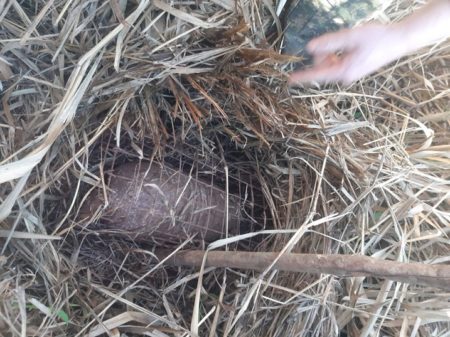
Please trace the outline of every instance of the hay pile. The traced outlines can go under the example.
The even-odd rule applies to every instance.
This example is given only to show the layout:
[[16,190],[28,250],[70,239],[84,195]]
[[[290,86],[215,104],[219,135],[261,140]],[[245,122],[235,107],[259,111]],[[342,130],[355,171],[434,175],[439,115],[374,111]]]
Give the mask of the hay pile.
[[[189,336],[448,336],[450,295],[443,290],[369,277],[348,278],[274,271],[257,272],[208,267],[200,274],[198,268],[170,268],[155,262],[152,244],[142,246],[123,238],[100,235],[77,222],[77,214],[89,193],[103,184],[104,172],[117,163],[140,160],[171,161],[175,150],[225,181],[229,173],[238,190],[241,171],[246,173],[241,182],[248,185],[255,178],[255,230],[269,229],[255,241],[239,243],[254,251],[365,255],[393,261],[448,264],[450,252],[449,173],[449,45],[441,45],[406,59],[349,88],[334,87],[291,91],[286,85],[286,73],[292,58],[278,54],[280,31],[271,2],[218,0],[169,2],[116,0],[104,1],[55,0],[0,2],[0,79],[2,84],[0,118],[0,336],[99,336],[108,331],[108,335]],[[393,4],[386,12],[395,20],[407,14],[412,4]]]

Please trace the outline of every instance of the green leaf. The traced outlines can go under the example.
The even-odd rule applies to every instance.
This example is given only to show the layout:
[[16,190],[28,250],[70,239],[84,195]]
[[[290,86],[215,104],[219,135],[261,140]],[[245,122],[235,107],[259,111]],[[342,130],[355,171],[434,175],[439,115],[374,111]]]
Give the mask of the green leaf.
[[57,313],[57,315],[60,319],[66,323],[69,323],[69,317],[67,313],[63,310],[59,310]]
[[374,211],[374,213],[373,213],[375,221],[379,221],[384,212],[382,211]]

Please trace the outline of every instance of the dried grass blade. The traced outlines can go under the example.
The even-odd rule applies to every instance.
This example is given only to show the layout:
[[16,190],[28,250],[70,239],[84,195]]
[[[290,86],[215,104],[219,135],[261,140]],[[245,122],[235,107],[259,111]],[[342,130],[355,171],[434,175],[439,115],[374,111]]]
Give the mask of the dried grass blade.
[[174,16],[184,21],[192,24],[192,25],[207,29],[219,27],[221,23],[209,23],[199,19],[190,14],[187,13],[181,10],[175,8],[159,0],[153,0],[153,5],[164,11],[165,11]]

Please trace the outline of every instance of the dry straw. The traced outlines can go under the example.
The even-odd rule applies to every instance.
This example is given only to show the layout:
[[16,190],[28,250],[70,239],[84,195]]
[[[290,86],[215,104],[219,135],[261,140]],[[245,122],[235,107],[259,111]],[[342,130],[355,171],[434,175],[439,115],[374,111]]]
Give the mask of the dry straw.
[[[295,58],[279,54],[281,25],[273,18],[279,9],[270,1],[242,0],[181,1],[79,0],[27,1],[9,0],[0,2],[0,336],[98,336],[102,335],[197,336],[449,336],[449,290],[380,278],[378,274],[344,278],[327,274],[294,273],[275,269],[283,254],[345,254],[426,266],[448,266],[450,253],[449,172],[449,44],[442,44],[399,61],[347,89],[338,86],[292,90],[286,86],[286,72]],[[169,268],[170,256],[156,263],[154,245],[138,245],[125,238],[103,235],[77,222],[78,211],[93,190],[106,189],[104,173],[117,163],[140,160],[170,162],[176,148],[203,170],[216,175],[258,207],[250,215],[261,234],[229,239],[209,246],[212,251],[224,249],[271,253],[270,266],[262,272],[228,268]],[[379,17],[396,21],[409,13],[415,4],[395,1]],[[238,190],[250,177],[256,180],[254,200],[250,190]],[[188,240],[172,250],[173,254],[191,248]]]

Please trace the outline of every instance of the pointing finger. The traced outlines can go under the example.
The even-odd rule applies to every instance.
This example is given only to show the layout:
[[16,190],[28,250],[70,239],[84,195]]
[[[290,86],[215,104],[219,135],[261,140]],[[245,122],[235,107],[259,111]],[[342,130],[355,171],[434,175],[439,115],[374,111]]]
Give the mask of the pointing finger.
[[321,83],[335,81],[341,81],[344,79],[345,67],[343,60],[339,58],[334,55],[330,55],[321,62],[309,69],[299,71],[292,73],[289,79],[289,84],[291,85],[297,83],[303,83],[316,81]]
[[380,29],[386,28],[382,25],[374,23],[351,29],[343,29],[337,32],[329,33],[323,35],[310,41],[306,47],[309,53],[314,54],[323,54],[334,53],[341,50],[343,51],[356,48],[360,44],[367,40],[368,37],[373,36],[374,32],[380,31]]

